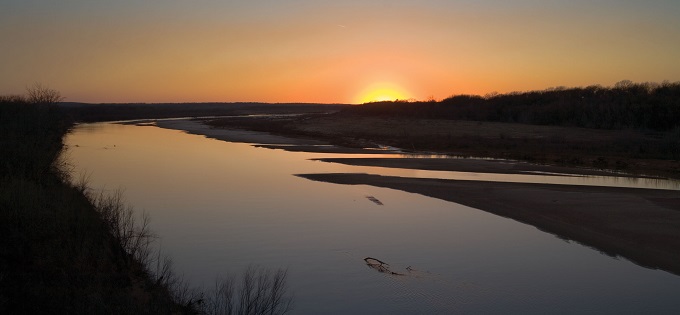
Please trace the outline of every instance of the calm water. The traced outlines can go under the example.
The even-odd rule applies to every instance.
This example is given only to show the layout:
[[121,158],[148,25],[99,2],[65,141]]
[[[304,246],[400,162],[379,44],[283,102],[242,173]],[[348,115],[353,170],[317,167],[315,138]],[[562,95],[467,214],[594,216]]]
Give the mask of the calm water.
[[[248,144],[226,142],[155,127],[108,124],[79,125],[67,138],[68,153],[77,173],[90,173],[91,187],[107,189],[124,188],[126,200],[138,210],[148,212],[152,219],[152,228],[161,238],[163,251],[173,258],[176,271],[196,286],[210,287],[217,276],[241,271],[250,263],[275,268],[288,268],[290,290],[295,294],[295,314],[441,314],[460,313],[509,314],[603,314],[680,313],[680,277],[661,271],[642,268],[627,261],[614,259],[584,246],[564,241],[530,226],[464,206],[415,194],[368,186],[348,186],[309,181],[291,174],[331,172],[360,172],[386,175],[514,181],[576,181],[581,184],[678,188],[674,183],[656,181],[527,175],[498,175],[359,167],[308,160],[315,158],[344,156],[337,154],[296,153],[252,147]],[[368,268],[362,259],[368,256],[378,258],[408,276],[390,276]],[[367,196],[376,197],[383,205],[374,204]]]

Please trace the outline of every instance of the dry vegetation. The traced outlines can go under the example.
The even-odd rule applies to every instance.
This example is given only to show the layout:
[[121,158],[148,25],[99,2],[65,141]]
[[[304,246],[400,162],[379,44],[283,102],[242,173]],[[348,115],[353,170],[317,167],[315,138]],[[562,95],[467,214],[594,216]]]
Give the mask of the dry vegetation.
[[256,130],[292,136],[322,139],[335,144],[354,147],[369,147],[379,145],[387,145],[414,152],[425,151],[456,155],[504,158],[540,163],[595,168],[614,169],[622,171],[680,178],[680,164],[677,159],[668,158],[668,150],[679,145],[680,134],[659,134],[633,130],[607,130],[570,127],[530,125],[513,123],[458,121],[454,120],[414,119],[394,117],[365,117],[339,113],[334,115],[312,116],[272,120],[264,118],[225,118],[208,121],[210,125],[222,128],[239,128]]
[[85,177],[73,182],[68,163],[61,158],[62,136],[71,128],[56,105],[61,99],[59,92],[37,85],[30,88],[27,96],[0,96],[0,214],[0,313],[6,314],[284,314],[290,310],[291,300],[286,291],[286,271],[273,271],[253,267],[245,271],[240,282],[234,276],[220,280],[215,294],[209,295],[202,291],[193,289],[172,271],[172,261],[160,253],[153,244],[157,237],[149,230],[149,216],[139,215],[123,202],[122,193],[106,194],[90,191]]
[[398,147],[408,151],[429,151],[447,154],[515,159],[538,163],[618,170],[622,171],[680,178],[680,84],[633,84],[624,82],[613,88],[592,87],[575,89],[565,89],[486,96],[458,96],[438,102],[382,102],[350,107],[329,115],[307,115],[302,117],[254,118],[243,117],[221,118],[208,121],[210,125],[220,128],[242,128],[300,137],[320,138],[338,145],[360,147],[382,145]]

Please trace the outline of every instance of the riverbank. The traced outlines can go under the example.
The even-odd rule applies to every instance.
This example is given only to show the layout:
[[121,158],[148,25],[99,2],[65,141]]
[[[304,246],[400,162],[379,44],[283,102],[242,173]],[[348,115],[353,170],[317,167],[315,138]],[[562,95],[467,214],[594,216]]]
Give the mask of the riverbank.
[[[279,117],[275,118],[265,117],[228,117],[230,118],[204,119],[148,120],[133,123],[152,123],[162,128],[180,130],[193,134],[203,135],[210,138],[232,142],[251,143],[259,147],[297,152],[368,154],[378,157],[384,154],[398,154],[404,156],[399,158],[321,158],[320,161],[360,166],[371,166],[442,171],[477,172],[503,174],[525,174],[595,176],[603,176],[655,178],[664,178],[668,175],[675,174],[672,168],[678,161],[666,161],[646,160],[640,163],[656,169],[670,163],[671,169],[664,171],[650,171],[649,176],[642,173],[616,169],[599,168],[592,165],[587,167],[583,165],[577,166],[566,163],[545,164],[499,157],[479,158],[473,157],[467,158],[460,152],[450,154],[459,157],[455,159],[439,158],[447,156],[447,152],[419,151],[405,151],[398,148],[378,145],[376,141],[362,138],[328,136],[328,133],[337,134],[343,128],[336,125],[329,126],[327,130],[318,126],[308,131],[305,126],[286,129],[291,124],[290,117]],[[590,139],[587,131],[577,136]],[[607,136],[600,136],[600,140],[607,141]],[[563,132],[559,126],[555,133]],[[363,126],[370,125],[366,121]],[[474,127],[470,125],[463,128]],[[383,130],[389,128],[377,128]],[[318,135],[313,133],[318,131]]]
[[361,174],[302,174],[298,176],[312,180],[347,185],[369,185],[400,190],[458,203],[525,223],[569,241],[575,241],[614,257],[620,256],[645,267],[664,270],[680,275],[680,219],[680,198],[677,191],[586,186],[532,184],[408,178]]
[[71,127],[54,104],[30,102],[20,97],[0,98],[0,164],[0,268],[0,314],[152,314],[193,313],[192,307],[179,304],[167,281],[154,277],[146,261],[152,236],[143,224],[137,226],[130,210],[119,197],[90,194],[84,180],[75,185],[70,177],[69,165],[62,157],[63,137]]
[[442,154],[460,156],[507,159],[552,166],[575,168],[587,173],[594,169],[629,173],[636,176],[647,175],[680,179],[680,161],[668,158],[668,152],[674,152],[680,145],[680,135],[675,132],[648,132],[636,130],[609,130],[556,126],[545,126],[514,123],[465,121],[358,115],[342,112],[332,114],[314,114],[292,117],[228,117],[205,120],[207,124],[217,129],[245,129],[298,138],[320,140],[343,147],[360,148],[375,148],[381,145],[399,148],[407,152],[419,154]]
[[[369,185],[411,192],[458,203],[526,223],[564,239],[576,241],[611,256],[621,256],[645,267],[661,269],[680,275],[680,255],[676,249],[680,247],[680,198],[675,190],[640,189],[605,187],[448,180],[390,177],[365,174],[301,174],[297,176],[312,180],[349,185]],[[602,176],[622,175],[611,171],[560,166],[540,165],[516,161],[467,159],[392,159],[385,158],[372,158],[320,159],[324,161],[357,165],[435,170],[512,174],[551,173],[554,177],[566,174],[577,175]],[[239,138],[243,130],[213,128],[203,125],[199,121],[169,122],[157,122],[160,127],[175,129],[187,128],[190,132],[228,141]],[[275,140],[279,143],[269,147],[279,149],[286,149],[288,145],[298,147],[310,138],[288,138],[263,132],[248,131],[250,137],[247,142],[262,144]],[[309,145],[309,151],[317,153],[318,146]],[[362,154],[376,150],[359,149]],[[325,140],[321,138],[312,141]],[[392,153],[396,151],[383,150]]]

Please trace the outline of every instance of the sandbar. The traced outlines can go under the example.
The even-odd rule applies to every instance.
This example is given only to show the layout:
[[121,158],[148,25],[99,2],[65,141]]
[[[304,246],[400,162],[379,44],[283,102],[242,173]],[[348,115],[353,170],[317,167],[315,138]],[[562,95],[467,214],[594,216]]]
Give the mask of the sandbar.
[[512,160],[487,159],[471,158],[448,158],[444,157],[434,158],[407,158],[326,158],[314,159],[320,161],[350,165],[361,166],[370,166],[396,168],[441,171],[474,172],[479,173],[514,174],[533,174],[563,176],[606,176],[629,177],[641,177],[623,173],[618,173],[606,170],[591,169],[535,164]]
[[[577,242],[614,257],[623,257],[639,265],[680,275],[680,193],[676,190],[671,190],[500,182],[413,178],[364,174],[299,174],[298,176],[311,180],[348,185],[369,185],[410,192],[457,203],[525,223],[564,239]],[[534,172],[580,175],[612,176],[611,172],[600,170],[541,165],[506,160],[417,158],[342,158],[338,159],[320,159],[323,161],[356,165],[436,170],[512,174],[524,174]],[[287,149],[291,151],[348,153],[366,153],[373,150],[344,148],[313,139],[295,138],[273,135],[269,133],[234,129],[213,129],[197,120],[160,120],[155,123],[160,127],[180,130],[226,141],[250,143],[272,149]]]
[[650,268],[665,270],[680,276],[680,196],[679,191],[588,186],[492,182],[411,178],[365,174],[302,174],[296,175],[311,180],[348,185],[368,185],[394,189],[423,195],[461,204],[528,224],[567,240],[571,240],[596,249],[607,255],[623,257],[637,264]]

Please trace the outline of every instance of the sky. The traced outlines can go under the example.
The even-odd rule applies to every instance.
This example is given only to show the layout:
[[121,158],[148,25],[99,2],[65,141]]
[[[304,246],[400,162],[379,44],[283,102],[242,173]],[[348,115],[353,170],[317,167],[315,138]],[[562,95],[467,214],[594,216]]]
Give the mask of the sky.
[[393,0],[389,1],[269,0],[230,1],[226,0],[61,0],[3,0],[0,6],[0,94],[23,94],[27,86],[38,83],[60,91],[67,101],[86,102],[298,102],[353,103],[387,99],[442,99],[453,95],[538,90],[559,86],[573,87],[597,84],[610,86],[621,80],[644,82],[680,81],[680,0],[588,0],[476,0]]

